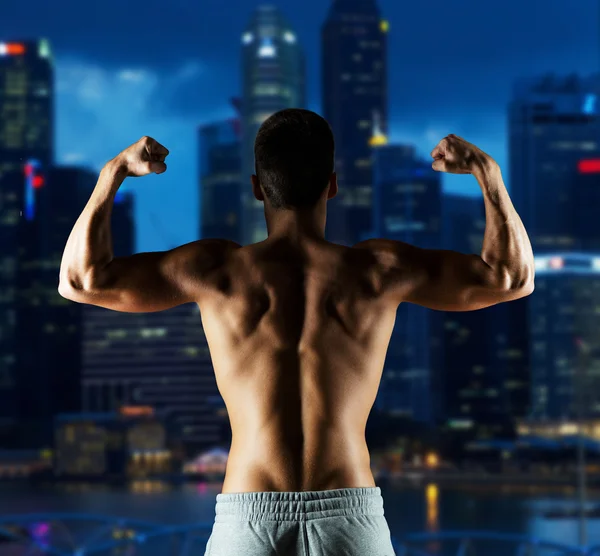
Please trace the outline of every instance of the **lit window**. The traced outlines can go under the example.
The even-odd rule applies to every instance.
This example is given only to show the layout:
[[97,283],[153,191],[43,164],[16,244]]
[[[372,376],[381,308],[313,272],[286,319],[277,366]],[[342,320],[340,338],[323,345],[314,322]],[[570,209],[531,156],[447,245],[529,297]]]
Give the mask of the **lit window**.
[[255,115],[253,119],[253,123],[257,124],[261,124],[272,114],[271,112],[265,113],[266,112],[262,112],[255,114]]
[[242,35],[242,40],[243,44],[247,44],[245,45],[252,43],[253,39],[254,38],[252,33],[251,32],[247,32]]
[[369,158],[365,159],[356,159],[355,162],[355,167],[360,168],[366,168],[371,166],[371,160],[372,159]]
[[258,56],[262,58],[271,58],[276,56],[276,49],[271,40],[267,38],[262,40],[263,41],[258,51]]
[[48,41],[46,39],[42,39],[39,44],[38,51],[38,56],[42,58],[49,58],[50,56],[50,50]]
[[382,20],[380,23],[380,29],[383,33],[387,33],[389,30],[390,24],[389,26],[389,21],[385,20]]
[[283,36],[284,40],[288,43],[293,44],[296,42],[296,38],[295,34],[289,31],[286,31]]
[[254,87],[254,96],[276,96],[281,94],[281,87],[277,84],[268,84],[262,83],[264,84],[259,84]]

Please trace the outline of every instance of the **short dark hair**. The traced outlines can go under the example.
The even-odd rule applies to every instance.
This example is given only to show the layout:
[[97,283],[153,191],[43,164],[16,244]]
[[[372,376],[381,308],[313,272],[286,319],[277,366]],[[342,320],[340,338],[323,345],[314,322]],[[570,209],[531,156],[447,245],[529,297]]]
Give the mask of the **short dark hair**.
[[332,131],[326,120],[312,111],[301,109],[284,109],[270,116],[260,127],[255,142],[255,158],[256,174],[261,185],[273,208],[278,209],[310,208],[315,206],[328,184],[334,169],[334,139]]

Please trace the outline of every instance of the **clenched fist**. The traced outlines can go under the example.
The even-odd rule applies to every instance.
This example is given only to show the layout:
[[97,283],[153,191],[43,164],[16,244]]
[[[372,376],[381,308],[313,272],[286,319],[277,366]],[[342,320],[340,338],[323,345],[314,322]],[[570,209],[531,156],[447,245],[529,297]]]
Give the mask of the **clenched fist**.
[[431,153],[433,159],[432,168],[437,171],[459,174],[469,174],[496,162],[491,157],[474,145],[453,134],[451,134],[440,141]]
[[170,153],[166,148],[150,137],[145,136],[124,150],[114,159],[114,163],[118,166],[123,169],[127,177],[140,177],[152,173],[160,174],[166,171],[165,157]]

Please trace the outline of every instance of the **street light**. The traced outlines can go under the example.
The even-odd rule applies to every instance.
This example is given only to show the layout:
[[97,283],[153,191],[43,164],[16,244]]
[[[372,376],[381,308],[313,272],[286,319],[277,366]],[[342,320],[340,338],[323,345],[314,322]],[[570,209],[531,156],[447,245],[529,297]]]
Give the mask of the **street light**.
[[439,464],[439,459],[438,455],[432,452],[431,452],[426,455],[425,463],[428,468],[433,469],[437,468]]

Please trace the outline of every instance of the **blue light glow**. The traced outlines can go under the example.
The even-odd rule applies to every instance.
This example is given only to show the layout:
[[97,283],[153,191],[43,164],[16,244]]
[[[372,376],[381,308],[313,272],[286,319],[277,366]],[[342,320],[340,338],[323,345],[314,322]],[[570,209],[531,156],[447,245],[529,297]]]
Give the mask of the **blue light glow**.
[[596,106],[597,96],[594,94],[589,94],[585,97],[583,105],[582,110],[584,114],[596,114]]
[[272,42],[271,38],[264,38],[258,52],[258,56],[262,58],[270,58],[275,57],[276,53],[276,49]]
[[29,221],[33,220],[35,213],[35,196],[34,179],[40,167],[40,163],[37,160],[31,159],[26,162],[25,167],[25,218]]

